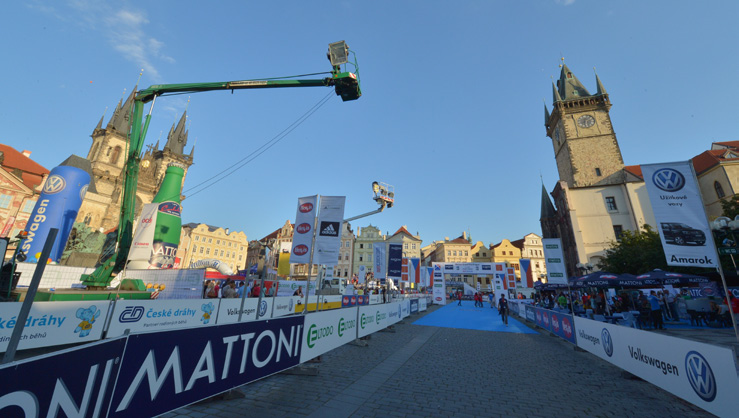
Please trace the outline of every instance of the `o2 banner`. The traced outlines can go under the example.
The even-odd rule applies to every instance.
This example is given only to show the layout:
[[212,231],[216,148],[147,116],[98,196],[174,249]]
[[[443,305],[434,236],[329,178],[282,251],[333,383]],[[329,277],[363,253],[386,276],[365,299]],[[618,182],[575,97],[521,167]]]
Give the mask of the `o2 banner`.
[[317,206],[318,196],[313,196],[303,197],[299,198],[291,250],[290,262],[294,264],[306,264],[310,262],[310,254],[313,241],[315,220],[317,211]]
[[[18,345],[19,350],[74,343],[85,343],[100,340],[109,309],[109,302],[104,300],[81,302],[33,302]],[[23,302],[0,303],[0,352],[5,352],[7,348]]]
[[737,376],[734,353],[728,348],[607,323],[576,317],[575,322],[577,330],[577,346],[661,388],[718,416],[727,417],[735,416],[739,408],[739,380]]
[[690,161],[672,163],[641,165],[644,180],[650,200],[668,265],[677,266],[716,267],[718,262],[711,230],[708,223],[700,192],[693,169]]
[[388,269],[387,276],[393,279],[397,282],[399,281],[397,279],[401,278],[402,270],[402,244],[388,243]]
[[373,273],[375,279],[386,279],[386,263],[387,259],[386,248],[385,242],[380,242],[376,243],[373,243]]
[[155,416],[276,373],[299,364],[301,355],[301,341],[304,334],[305,315],[203,328],[129,335],[114,392],[109,417],[130,417]]
[[316,224],[316,231],[314,261],[315,264],[332,265],[337,265],[339,258],[339,252],[341,244],[341,235],[345,204],[345,196],[320,196],[320,207]]
[[548,277],[548,282],[558,284],[567,284],[567,276],[563,252],[561,239],[557,238],[543,238],[542,241],[544,248],[545,261]]
[[[0,416],[5,417],[105,417],[108,410],[126,341],[124,337],[84,345],[83,348],[74,348],[57,352],[51,355],[14,362],[0,366],[0,401]],[[142,417],[151,415],[142,411]]]

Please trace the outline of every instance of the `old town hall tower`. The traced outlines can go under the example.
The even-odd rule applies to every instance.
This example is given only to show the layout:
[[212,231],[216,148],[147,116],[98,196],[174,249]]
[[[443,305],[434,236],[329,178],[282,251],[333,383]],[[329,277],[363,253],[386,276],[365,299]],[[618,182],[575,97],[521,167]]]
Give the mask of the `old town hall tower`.
[[545,104],[545,124],[547,136],[551,138],[560,180],[565,181],[570,188],[624,183],[623,174],[624,163],[609,114],[611,103],[604,87],[596,74],[597,92],[592,96],[569,69],[566,65],[562,65],[560,77],[553,89],[553,108],[551,116]]

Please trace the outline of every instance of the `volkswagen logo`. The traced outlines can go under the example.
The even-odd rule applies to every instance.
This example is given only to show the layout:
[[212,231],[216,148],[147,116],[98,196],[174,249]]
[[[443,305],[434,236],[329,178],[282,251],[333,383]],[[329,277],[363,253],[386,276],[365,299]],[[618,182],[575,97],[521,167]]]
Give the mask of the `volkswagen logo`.
[[607,328],[603,328],[601,335],[602,347],[603,345],[604,350],[608,357],[611,357],[613,354],[613,349],[614,351],[612,338]]
[[259,312],[259,316],[262,317],[266,314],[267,308],[267,302],[263,300],[262,299],[260,306]]
[[64,178],[60,176],[55,174],[47,178],[43,188],[43,192],[47,194],[53,194],[63,191],[66,185],[66,182]]
[[664,168],[656,171],[653,175],[652,180],[655,186],[664,191],[669,192],[675,192],[683,188],[686,184],[685,177],[679,171],[669,168]]
[[704,357],[699,353],[695,351],[691,351],[686,355],[685,364],[685,368],[689,382],[693,389],[700,398],[709,403],[715,399],[717,392],[717,386],[715,377],[710,366]]

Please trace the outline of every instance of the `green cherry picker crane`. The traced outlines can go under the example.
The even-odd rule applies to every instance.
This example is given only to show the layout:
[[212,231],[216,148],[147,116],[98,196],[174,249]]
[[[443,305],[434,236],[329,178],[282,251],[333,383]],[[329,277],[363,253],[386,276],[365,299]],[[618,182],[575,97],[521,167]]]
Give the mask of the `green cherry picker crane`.
[[[157,97],[174,94],[191,93],[218,90],[230,90],[299,87],[333,87],[336,93],[344,102],[359,99],[361,93],[356,56],[348,47],[344,41],[329,44],[328,58],[332,66],[331,77],[301,80],[273,79],[242,80],[221,82],[153,85],[138,92],[134,99],[131,129],[129,136],[130,145],[124,169],[124,184],[118,228],[116,251],[91,274],[82,275],[81,280],[88,290],[105,290],[118,272],[124,268],[132,242],[133,225],[135,214],[135,202],[142,148],[151,117],[151,113]],[[144,103],[153,102],[148,113],[143,119]],[[347,65],[353,66],[353,72],[348,70]],[[144,290],[144,288],[133,283],[139,290]],[[350,59],[350,52],[353,58],[353,63]]]

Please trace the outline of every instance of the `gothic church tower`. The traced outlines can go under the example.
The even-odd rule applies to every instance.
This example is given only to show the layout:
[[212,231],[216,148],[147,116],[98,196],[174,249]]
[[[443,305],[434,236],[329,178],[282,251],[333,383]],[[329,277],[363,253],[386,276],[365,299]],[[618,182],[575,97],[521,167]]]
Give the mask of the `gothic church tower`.
[[624,163],[609,114],[611,103],[604,87],[596,74],[597,91],[595,95],[590,94],[574,75],[563,63],[559,80],[553,86],[553,109],[550,115],[545,103],[545,124],[547,136],[551,138],[560,180],[565,181],[569,188],[575,188],[600,185],[619,184],[624,182],[623,173]]
[[[91,162],[96,192],[88,192],[84,199],[76,221],[85,223],[92,230],[109,230],[118,226],[124,177],[123,172],[128,149],[128,137],[132,122],[130,118],[136,93],[135,89],[124,102],[120,100],[108,124],[103,128],[103,116],[92,133],[92,144],[86,158]],[[141,206],[152,201],[162,181],[168,163],[176,162],[186,167],[185,176],[189,167],[193,164],[194,146],[187,155],[184,151],[188,137],[185,112],[178,123],[172,126],[167,138],[167,142],[163,149],[159,151],[159,141],[154,147],[150,146],[142,157],[136,199],[136,213],[140,212]]]

